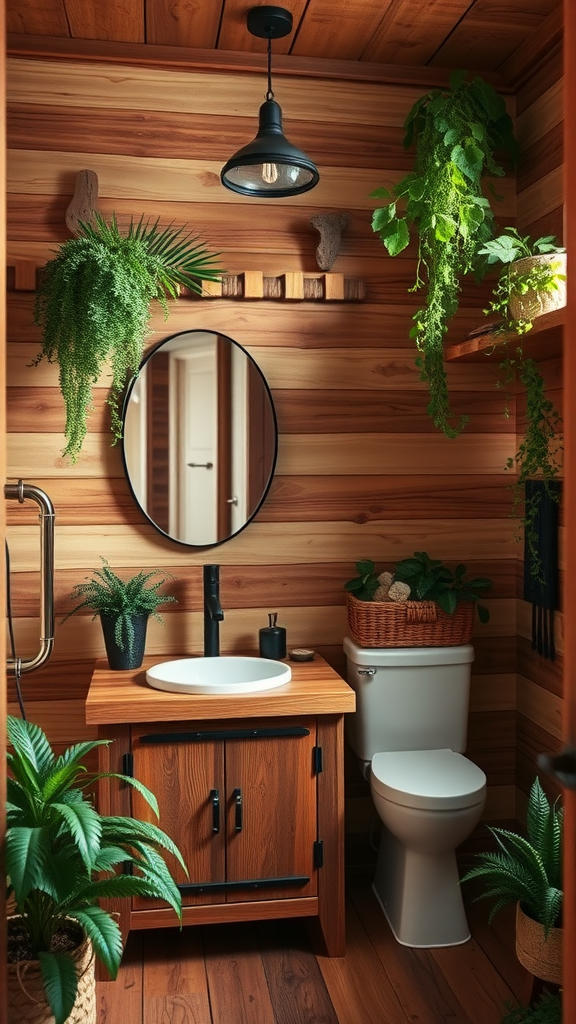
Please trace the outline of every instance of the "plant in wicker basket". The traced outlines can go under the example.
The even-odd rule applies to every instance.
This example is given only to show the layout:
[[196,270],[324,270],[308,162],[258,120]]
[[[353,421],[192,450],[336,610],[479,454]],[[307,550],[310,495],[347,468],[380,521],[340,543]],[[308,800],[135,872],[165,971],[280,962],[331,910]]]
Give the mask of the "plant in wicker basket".
[[[173,854],[184,868],[181,855],[172,841],[158,826],[128,817],[101,817],[84,791],[102,776],[88,772],[82,761],[96,747],[110,741],[100,740],[76,744],[57,757],[42,730],[35,724],[8,717],[8,736],[13,749],[8,754],[6,864],[10,897],[17,911],[9,920],[8,939],[9,975],[9,1024],[21,1024],[22,1020],[60,1024],[96,1024],[93,957],[98,957],[114,979],[122,956],[121,932],[113,916],[98,905],[99,898],[144,896],[165,899],[181,919],[181,896],[164,859],[163,850]],[[112,775],[137,789],[158,815],[157,802],[153,794],[136,779]],[[89,939],[86,960],[78,967],[75,947]],[[130,862],[134,874],[115,874],[115,867]],[[84,1000],[84,1009],[77,1010],[79,996]]]
[[460,602],[473,602],[476,606],[480,621],[484,623],[489,622],[489,610],[484,606],[479,604],[479,593],[491,587],[491,579],[480,577],[468,580],[466,574],[467,570],[464,564],[458,564],[453,572],[440,560],[433,559],[425,552],[415,552],[412,556],[397,563],[394,571],[393,580],[408,584],[410,588],[410,600],[434,601],[448,614],[453,614]]

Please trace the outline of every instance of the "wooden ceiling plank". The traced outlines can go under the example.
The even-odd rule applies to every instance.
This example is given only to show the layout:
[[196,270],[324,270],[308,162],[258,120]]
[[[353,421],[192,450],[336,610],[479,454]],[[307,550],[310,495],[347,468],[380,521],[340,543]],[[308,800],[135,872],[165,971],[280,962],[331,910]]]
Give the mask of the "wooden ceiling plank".
[[498,69],[506,82],[517,87],[533,76],[543,63],[548,61],[551,51],[562,43],[563,33],[563,4],[559,2],[538,29],[530,34],[526,39]]
[[401,0],[387,9],[377,29],[372,35],[366,48],[362,55],[362,60],[405,65],[424,65],[442,44],[454,27],[470,6],[470,0],[440,0],[427,6],[422,5],[421,0]]
[[63,0],[18,0],[8,0],[6,11],[6,27],[8,32],[21,33],[46,37],[69,37],[70,33]]
[[312,56],[322,53],[323,57],[359,60],[381,20],[383,13],[391,6],[392,0],[357,0],[352,4],[347,0],[331,0],[328,5],[325,0],[310,0],[305,17],[299,28],[291,53],[303,56]]
[[[252,35],[248,30],[246,22],[247,11],[253,5],[247,0],[224,0],[224,6],[218,46],[219,50],[244,51],[250,53],[262,55],[261,68],[266,69],[266,61],[267,41]],[[306,0],[291,0],[289,7],[293,17],[293,29],[288,35],[272,42],[273,68],[274,70],[276,55],[289,53],[306,7]]]
[[146,44],[188,47],[216,48],[221,10],[222,0],[144,0],[145,10]]
[[107,3],[100,0],[64,0],[65,7],[71,33],[74,38],[85,38],[97,40],[114,40],[120,42],[144,43],[144,19],[143,0],[118,0],[114,3]]
[[484,68],[488,70],[496,70],[541,26],[555,4],[557,0],[523,0],[521,4],[504,9],[498,0],[477,0],[430,61],[430,65],[457,68]]

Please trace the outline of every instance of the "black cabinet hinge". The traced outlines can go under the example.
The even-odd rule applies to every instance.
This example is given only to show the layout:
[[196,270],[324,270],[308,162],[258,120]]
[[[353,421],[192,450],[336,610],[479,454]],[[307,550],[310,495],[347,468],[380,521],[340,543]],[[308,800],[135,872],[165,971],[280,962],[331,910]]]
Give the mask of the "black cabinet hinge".
[[314,842],[313,851],[313,858],[314,866],[318,868],[323,867],[324,861],[323,840],[318,840]]
[[131,778],[135,777],[134,776],[134,759],[132,753],[128,752],[123,755],[123,774]]
[[323,770],[322,746],[314,746],[313,749],[313,770],[315,774],[320,774]]

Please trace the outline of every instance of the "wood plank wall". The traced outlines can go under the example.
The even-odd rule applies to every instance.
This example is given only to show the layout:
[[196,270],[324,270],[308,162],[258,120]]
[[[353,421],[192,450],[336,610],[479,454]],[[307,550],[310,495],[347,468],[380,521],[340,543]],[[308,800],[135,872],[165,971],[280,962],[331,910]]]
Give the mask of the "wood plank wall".
[[[322,211],[346,210],[351,220],[334,270],[366,281],[365,303],[180,300],[172,306],[167,325],[156,311],[151,342],[180,330],[204,328],[225,333],[246,347],[267,376],[276,405],[280,435],[277,473],[268,499],[250,528],[213,551],[188,549],[165,540],[144,520],[130,497],[118,448],[110,448],[104,408],[106,378],[97,390],[86,448],[75,466],[61,460],[63,411],[54,365],[29,366],[40,342],[32,320],[33,292],[10,292],[8,356],[9,478],[31,480],[48,491],[56,507],[56,642],[51,664],[23,681],[30,717],[46,726],[55,741],[62,744],[92,734],[83,721],[83,703],[94,659],[104,654],[99,624],[82,614],[61,625],[73,587],[106,557],[118,572],[160,566],[176,574],[177,607],[166,610],[164,627],[151,623],[148,651],[159,656],[201,651],[201,566],[208,558],[222,564],[222,651],[253,645],[270,609],[277,610],[291,646],[313,646],[344,673],[341,644],[347,628],[342,586],[359,558],[371,557],[383,568],[419,549],[493,579],[488,626],[476,625],[469,753],[489,775],[488,819],[513,818],[515,803],[515,637],[517,557],[505,463],[514,450],[514,420],[505,420],[491,364],[452,365],[448,371],[455,410],[471,413],[470,425],[456,441],[440,436],[430,421],[408,334],[419,297],[407,293],[415,275],[414,251],[391,260],[371,231],[371,189],[397,181],[411,163],[402,146],[402,121],[423,87],[277,76],[274,90],[284,109],[286,134],[318,161],[322,183],[312,192],[291,200],[245,200],[221,188],[218,176],[222,163],[254,134],[265,82],[258,75],[12,59],[9,70],[9,255],[42,264],[68,235],[63,220],[79,169],[98,172],[101,211],[126,220],[144,214],[192,226],[217,251],[230,274],[255,269],[273,276],[288,271],[314,272],[317,237],[309,218]],[[16,633],[21,651],[35,644],[37,607],[37,525],[32,511],[9,507]],[[352,835],[365,832],[370,816],[369,793],[352,762],[348,772],[347,830]],[[481,323],[488,288],[467,285],[450,339],[456,340]],[[515,180],[500,181],[502,219],[515,218]]]
[[[521,150],[518,172],[518,194],[517,205],[518,227],[535,238],[553,233],[563,243],[563,73],[561,48],[552,47],[547,62],[517,92],[517,132]],[[531,649],[531,606],[522,600],[522,564],[519,564],[518,583],[517,698],[517,737],[516,778],[518,790],[517,816],[523,820],[526,796],[537,773],[552,796],[560,789],[537,769],[536,761],[537,753],[557,751],[561,745],[562,729],[563,677],[562,613],[555,615],[560,652],[554,662],[544,659]],[[561,415],[563,405],[562,360],[544,360],[540,365],[547,387],[547,392]],[[520,437],[525,423],[525,396],[519,395],[517,429]],[[564,520],[562,506],[560,512],[561,536],[561,568]]]

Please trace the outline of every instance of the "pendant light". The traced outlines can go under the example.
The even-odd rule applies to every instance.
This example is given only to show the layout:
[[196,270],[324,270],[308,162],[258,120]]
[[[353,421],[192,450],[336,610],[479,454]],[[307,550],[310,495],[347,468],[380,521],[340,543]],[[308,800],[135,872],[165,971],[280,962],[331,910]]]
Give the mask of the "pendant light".
[[292,13],[286,9],[273,6],[252,7],[247,13],[247,26],[252,35],[268,39],[268,86],[265,101],[260,108],[258,133],[253,141],[239,150],[223,167],[221,173],[222,184],[230,190],[243,195],[259,197],[288,197],[306,192],[315,187],[319,180],[319,173],[314,163],[301,151],[287,140],[282,131],[282,110],[274,98],[271,76],[271,38],[282,38],[292,31]]

